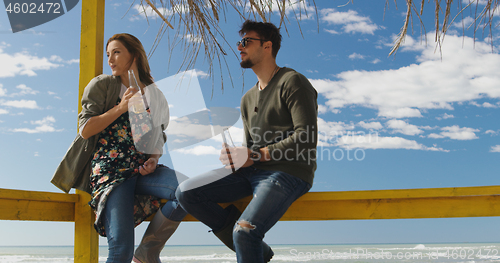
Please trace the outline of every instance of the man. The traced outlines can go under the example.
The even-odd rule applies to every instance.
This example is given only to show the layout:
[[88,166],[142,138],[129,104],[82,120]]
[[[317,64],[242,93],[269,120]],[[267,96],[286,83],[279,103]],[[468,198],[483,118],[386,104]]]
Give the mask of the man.
[[[316,167],[317,121],[317,93],[305,76],[289,68],[280,68],[276,63],[276,57],[281,44],[281,36],[277,27],[270,23],[246,21],[239,32],[243,39],[237,43],[241,58],[241,68],[251,68],[257,77],[258,83],[243,96],[241,103],[241,111],[246,141],[242,147],[230,147],[226,144],[221,151],[220,159],[225,167],[187,180],[179,186],[176,195],[181,205],[186,211],[211,228],[217,237],[230,248],[236,252],[238,262],[268,262],[274,254],[268,245],[262,241],[266,232],[281,218],[291,204],[311,188]],[[253,194],[253,198],[242,214],[233,204],[225,209],[217,204],[231,202]],[[231,168],[237,168],[236,172],[231,173]]]

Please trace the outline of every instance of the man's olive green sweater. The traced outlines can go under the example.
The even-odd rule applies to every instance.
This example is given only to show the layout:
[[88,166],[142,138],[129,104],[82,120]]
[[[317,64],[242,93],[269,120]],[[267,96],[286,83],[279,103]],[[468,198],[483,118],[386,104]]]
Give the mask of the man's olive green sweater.
[[316,166],[316,149],[318,133],[317,124],[317,93],[306,77],[290,68],[281,68],[271,80],[265,89],[259,90],[258,83],[245,94],[241,101],[241,110],[244,127],[246,146],[253,150],[268,146],[272,161],[256,163],[254,167],[260,169],[282,171],[302,179],[312,185]]

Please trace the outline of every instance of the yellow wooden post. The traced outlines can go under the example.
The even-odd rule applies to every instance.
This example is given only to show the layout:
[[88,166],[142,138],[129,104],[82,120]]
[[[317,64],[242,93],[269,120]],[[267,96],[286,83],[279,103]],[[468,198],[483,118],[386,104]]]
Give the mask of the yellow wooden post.
[[[81,35],[80,58],[79,91],[78,108],[79,113],[81,110],[81,98],[85,87],[92,78],[102,73],[103,57],[104,25],[104,14],[105,0],[86,0],[82,2]],[[99,241],[97,232],[93,228],[94,215],[88,204],[90,197],[87,193],[81,191],[77,191],[79,199],[75,206],[75,236],[74,263],[98,263],[98,253]]]
[[91,79],[103,72],[103,59],[104,51],[103,53],[104,39],[104,14],[105,0],[86,0],[82,2],[81,35],[80,58],[79,91],[78,110],[79,113],[81,110],[81,99],[84,89]]
[[98,263],[98,250],[99,246],[98,239],[98,235],[96,231],[93,227],[94,219],[94,215],[88,204],[90,200],[90,195],[85,192],[76,190],[79,199],[75,204],[75,236],[74,259],[75,263]]

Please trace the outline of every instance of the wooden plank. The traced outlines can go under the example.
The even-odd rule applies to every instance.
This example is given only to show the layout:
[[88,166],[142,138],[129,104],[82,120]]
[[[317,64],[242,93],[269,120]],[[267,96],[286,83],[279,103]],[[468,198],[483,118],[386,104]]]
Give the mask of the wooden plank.
[[[405,219],[428,218],[478,217],[483,217],[500,216],[500,195],[493,196],[474,196],[464,197],[432,198],[378,199],[370,199],[306,201],[296,200],[280,220],[285,221],[329,220],[383,219]],[[239,201],[234,203],[242,212],[249,202],[243,202]],[[193,216],[189,215],[183,221],[197,221]],[[223,204],[224,207],[229,204]]]
[[331,200],[344,200],[367,199],[378,199],[401,198],[406,198],[447,197],[470,196],[476,196],[495,195],[500,194],[500,186],[481,186],[479,187],[461,187],[439,188],[404,189],[374,190],[350,191],[322,192],[311,192],[303,196],[296,201],[304,201],[308,200],[312,201]]
[[78,201],[78,196],[73,194],[57,193],[48,192],[34,191],[16,190],[8,189],[4,189],[0,188],[0,199],[26,200],[33,201],[44,201],[61,202],[65,202],[74,203]]
[[[436,218],[500,216],[500,186],[486,186],[481,187],[438,188],[430,189],[409,189],[335,192],[310,192],[295,201],[282,218],[281,221],[304,220],[339,220],[362,219],[391,219],[414,218]],[[252,197],[248,197],[233,203],[242,211],[248,204]],[[197,221],[189,214],[184,221]],[[220,204],[225,207],[229,204]]]
[[[335,200],[309,201],[298,200],[293,204],[281,220],[287,221],[292,220],[337,220],[360,219],[390,219],[413,218],[432,218],[500,216],[500,194],[490,196],[473,196],[438,198],[418,198],[347,200]],[[68,202],[34,201],[7,199],[0,199],[0,220],[7,220],[63,221],[68,222],[75,221],[75,209],[73,204]],[[242,211],[248,203],[248,198],[243,201],[233,203]],[[80,209],[87,209],[87,215],[92,213],[84,201]],[[196,221],[193,217],[189,216],[184,221]],[[91,226],[94,219],[87,219]]]
[[364,219],[381,219],[426,218],[478,217],[495,216],[500,216],[500,196],[496,195],[494,196],[480,196],[458,197],[436,198],[389,199],[344,200],[319,201],[311,202],[295,202],[285,214],[281,220],[287,221],[294,220],[341,220]]
[[[485,187],[469,187],[451,188],[384,190],[368,191],[328,192],[311,192],[298,199],[281,220],[328,220],[416,218],[468,217],[489,216],[500,216],[498,186],[487,186]],[[74,221],[74,208],[71,204],[78,201],[78,195],[44,192],[0,189],[0,219],[5,220]],[[240,210],[244,209],[251,198],[247,197],[234,203]],[[193,217],[188,216],[185,221],[196,221]],[[88,208],[88,213],[92,212],[85,202],[83,208]]]
[[20,220],[43,221],[51,221],[74,222],[74,203],[64,202],[31,201],[24,200],[4,199],[0,198],[0,220]]

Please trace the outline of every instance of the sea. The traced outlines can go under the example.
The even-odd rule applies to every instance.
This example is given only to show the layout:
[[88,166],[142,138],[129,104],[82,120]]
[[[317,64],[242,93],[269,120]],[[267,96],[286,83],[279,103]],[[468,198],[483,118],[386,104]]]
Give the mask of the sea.
[[[408,263],[419,262],[500,262],[500,243],[457,243],[453,244],[349,244],[345,245],[333,244],[303,245],[270,245],[275,253],[271,262],[362,262],[404,262]],[[17,262],[46,263],[73,262],[73,246],[2,246],[0,250],[0,262],[5,263]],[[200,246],[167,246],[161,252],[161,259],[162,263],[173,262],[178,262],[192,263],[196,262],[211,263],[225,263],[236,262],[235,253],[223,246],[212,246],[208,245]],[[106,262],[107,248],[102,245],[99,249],[99,262]]]

